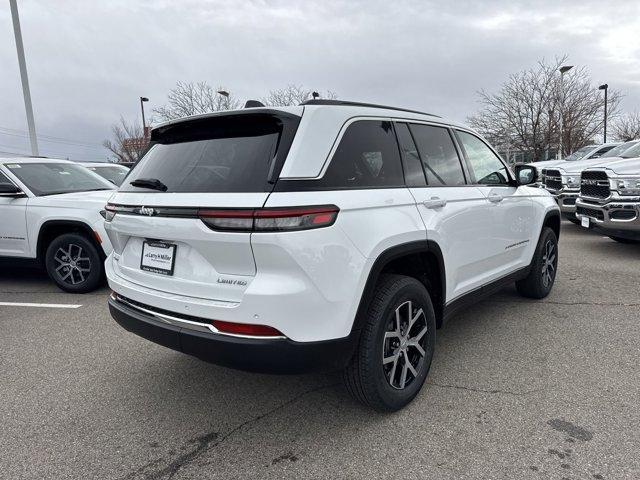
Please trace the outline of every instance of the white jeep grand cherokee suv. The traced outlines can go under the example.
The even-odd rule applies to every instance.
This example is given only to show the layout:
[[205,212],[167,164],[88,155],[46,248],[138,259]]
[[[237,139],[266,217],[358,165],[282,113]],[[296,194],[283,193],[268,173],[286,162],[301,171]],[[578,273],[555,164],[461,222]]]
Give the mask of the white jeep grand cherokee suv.
[[113,184],[78,164],[64,160],[20,157],[16,158],[0,158],[0,257],[33,261],[45,266],[50,277],[60,288],[68,292],[81,293],[92,291],[104,281],[104,260],[111,251],[111,245],[104,229],[104,220],[100,213],[116,188]]
[[112,315],[124,328],[157,343],[220,365],[265,372],[303,372],[316,369],[343,369],[347,388],[357,399],[378,410],[397,410],[411,401],[423,386],[434,350],[436,328],[471,301],[515,281],[521,294],[538,299],[547,296],[555,280],[560,219],[557,205],[547,191],[522,185],[536,181],[534,167],[520,167],[518,181],[490,146],[472,131],[432,115],[389,107],[316,99],[291,108],[253,108],[192,117],[165,123],[152,130],[153,145],[107,206],[106,229],[115,249],[106,262],[108,282],[113,291],[108,303]]

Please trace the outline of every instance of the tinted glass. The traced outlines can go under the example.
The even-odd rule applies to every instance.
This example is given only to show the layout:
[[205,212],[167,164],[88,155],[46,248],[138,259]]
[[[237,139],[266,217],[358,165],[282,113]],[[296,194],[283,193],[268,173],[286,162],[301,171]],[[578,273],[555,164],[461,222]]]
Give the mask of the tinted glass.
[[325,174],[321,183],[323,187],[342,188],[392,187],[404,186],[404,182],[397,141],[391,123],[387,121],[357,121],[348,126]]
[[601,148],[590,157],[592,158],[599,158],[605,154],[605,153],[614,148],[614,145],[608,145],[610,146],[603,147]]
[[404,168],[405,180],[408,187],[425,186],[426,182],[419,155],[407,124],[403,123],[396,123],[396,131],[397,135]]
[[87,168],[100,176],[105,179],[118,186],[122,184],[124,179],[129,172],[129,169],[123,166],[113,165],[115,166],[102,166],[98,167],[94,166],[88,166]]
[[4,165],[23,183],[32,191],[34,195],[40,196],[83,191],[106,190],[114,189],[115,186],[82,166],[70,163],[9,163]]
[[610,150],[601,156],[601,158],[617,157],[624,153],[624,152],[632,147],[638,143],[638,141],[630,141],[619,145]]
[[133,169],[121,187],[121,191],[153,192],[153,190],[132,186],[131,181],[143,179],[153,179],[158,180],[167,187],[165,192],[198,192],[207,193],[230,192],[260,192],[267,191],[269,170],[274,159],[281,131],[281,124],[276,118],[263,115],[248,115],[236,117],[224,117],[216,118],[199,126],[179,125],[180,130],[158,141]]
[[507,184],[509,180],[509,176],[506,167],[493,151],[481,140],[477,137],[468,133],[461,131],[456,131],[466,155],[469,168],[475,184],[490,185],[496,185]]
[[0,170],[0,183],[5,184],[14,184],[3,174]]
[[410,129],[417,145],[426,176],[427,184],[432,186],[445,185],[461,185],[465,184],[465,180],[461,164],[449,132],[446,128],[416,124],[411,124]]

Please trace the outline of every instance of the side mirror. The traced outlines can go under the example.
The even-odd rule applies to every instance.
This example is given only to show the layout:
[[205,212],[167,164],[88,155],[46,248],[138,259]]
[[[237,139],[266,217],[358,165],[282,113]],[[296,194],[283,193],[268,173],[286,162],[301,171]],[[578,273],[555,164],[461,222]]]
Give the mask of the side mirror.
[[534,184],[538,180],[538,176],[536,167],[528,165],[516,165],[515,168],[516,177],[518,185],[529,185]]
[[21,197],[25,195],[23,191],[13,184],[11,183],[0,183],[0,197]]

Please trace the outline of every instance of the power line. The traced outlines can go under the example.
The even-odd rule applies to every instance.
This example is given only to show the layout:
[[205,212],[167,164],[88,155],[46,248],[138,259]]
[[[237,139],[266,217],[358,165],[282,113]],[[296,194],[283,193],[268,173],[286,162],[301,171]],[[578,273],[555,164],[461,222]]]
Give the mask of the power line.
[[[38,137],[41,141],[66,145],[77,146],[88,148],[100,149],[105,148],[99,144],[91,143],[79,142],[67,139],[45,135],[40,134]],[[24,131],[2,127],[0,127],[0,134],[8,136],[23,138],[28,138],[28,133]]]

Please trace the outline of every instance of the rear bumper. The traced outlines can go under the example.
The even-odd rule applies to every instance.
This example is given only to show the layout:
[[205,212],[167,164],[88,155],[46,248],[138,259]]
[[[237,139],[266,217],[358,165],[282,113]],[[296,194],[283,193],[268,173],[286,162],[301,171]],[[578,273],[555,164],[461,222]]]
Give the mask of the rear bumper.
[[640,202],[619,201],[615,199],[604,204],[591,203],[578,198],[576,216],[580,219],[583,217],[589,218],[589,223],[590,229],[596,230],[608,235],[632,239],[640,239]]
[[358,332],[354,331],[350,336],[340,339],[317,342],[295,342],[286,338],[274,338],[266,339],[237,337],[195,330],[164,322],[153,315],[140,311],[110,297],[108,302],[111,315],[123,328],[137,335],[160,345],[191,355],[208,362],[227,367],[256,372],[267,373],[289,374],[336,370],[345,367],[355,350]]

